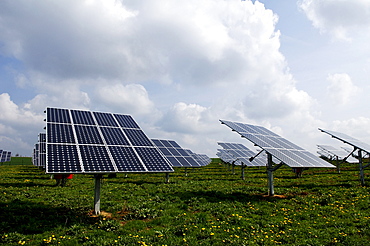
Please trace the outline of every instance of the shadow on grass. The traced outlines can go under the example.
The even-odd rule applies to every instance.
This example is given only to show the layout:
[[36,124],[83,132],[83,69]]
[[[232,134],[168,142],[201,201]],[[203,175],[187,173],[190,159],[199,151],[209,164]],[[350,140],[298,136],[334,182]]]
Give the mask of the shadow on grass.
[[175,193],[174,195],[179,197],[182,200],[188,200],[190,201],[196,199],[205,199],[207,202],[216,203],[228,201],[249,202],[260,202],[268,200],[280,199],[283,197],[271,197],[265,196],[267,195],[263,193],[253,194],[248,194],[240,192],[226,193],[215,191],[196,191],[194,192],[183,192]]
[[0,234],[15,232],[23,234],[33,234],[42,233],[47,230],[52,230],[55,228],[62,226],[68,226],[76,224],[92,224],[92,218],[90,218],[82,211],[77,211],[64,207],[52,207],[39,203],[35,203],[16,199],[9,203],[0,203]]

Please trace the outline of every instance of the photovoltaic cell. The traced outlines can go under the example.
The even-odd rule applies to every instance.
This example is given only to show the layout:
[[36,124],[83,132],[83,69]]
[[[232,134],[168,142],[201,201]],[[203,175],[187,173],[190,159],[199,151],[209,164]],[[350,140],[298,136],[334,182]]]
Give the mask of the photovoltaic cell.
[[85,173],[86,172],[115,172],[115,170],[107,150],[105,146],[80,145],[79,148],[80,146],[81,157]]
[[103,141],[98,130],[98,128],[99,127],[95,126],[75,125],[76,137],[77,135],[78,143],[81,144],[103,144]]
[[114,146],[109,146],[110,151],[116,164],[117,168],[119,172],[145,172],[146,170],[143,164],[141,163],[139,158],[134,151],[134,148],[130,147]]
[[47,171],[50,173],[77,173],[82,172],[81,166],[79,160],[77,150],[77,145],[67,145],[53,144],[49,143],[47,146]]
[[94,115],[97,121],[98,125],[103,126],[119,127],[118,126],[118,125],[112,114],[105,113],[99,112],[94,112]]
[[114,114],[114,115],[118,122],[121,127],[126,128],[140,129],[140,128],[137,124],[133,119],[131,116],[127,115],[122,115]]
[[71,113],[73,121],[73,124],[91,125],[96,125],[96,124],[92,116],[91,112],[88,111],[72,110]]
[[71,123],[70,114],[69,116],[69,111],[66,109],[51,108],[47,108],[47,122],[52,123]]
[[142,130],[138,129],[124,129],[124,131],[129,140],[133,146],[153,146],[152,142],[149,139],[144,133]]
[[46,143],[46,173],[104,173],[127,172],[173,172],[171,165],[135,122],[131,116],[99,112],[52,108],[47,108]]
[[56,124],[48,123],[47,126],[47,142],[50,143],[65,143],[67,144],[76,143],[74,138],[72,125],[68,124]]
[[114,128],[102,127],[100,128],[107,145],[121,145],[128,146],[129,144],[129,143],[124,134],[121,128]]
[[282,162],[291,167],[327,167],[334,168],[335,166],[325,161],[313,154],[307,151],[285,139],[265,128],[260,126],[256,126],[242,123],[238,123],[229,121],[220,120],[221,122],[240,134],[241,136],[246,138],[256,145],[260,147]]

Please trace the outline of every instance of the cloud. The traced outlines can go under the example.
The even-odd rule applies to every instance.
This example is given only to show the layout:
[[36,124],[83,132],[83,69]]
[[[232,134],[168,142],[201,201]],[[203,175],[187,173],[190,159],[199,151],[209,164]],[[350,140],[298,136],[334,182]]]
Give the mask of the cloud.
[[154,114],[156,110],[153,102],[149,98],[148,94],[146,90],[142,85],[137,84],[133,84],[125,85],[118,84],[110,86],[103,86],[96,88],[95,92],[99,101],[99,103],[104,104],[106,108],[110,108],[114,109],[118,112],[125,114],[144,115],[150,115]]
[[2,93],[0,96],[0,148],[5,149],[14,153],[15,151],[20,152],[24,154],[28,153],[30,155],[33,147],[33,143],[37,142],[37,134],[43,131],[44,124],[43,120],[45,116],[42,111],[40,114],[36,114],[29,110],[25,107],[20,107],[13,102],[10,97],[8,93]]
[[301,0],[298,6],[302,9],[314,26],[324,33],[329,33],[335,37],[342,40],[351,40],[351,33],[360,31],[364,29],[369,29],[370,23],[370,2],[365,0],[343,0],[339,1],[327,0]]
[[[168,137],[185,142],[187,146],[193,145],[210,152],[206,145],[220,140],[220,129],[224,129],[218,122],[220,118],[277,127],[275,129],[303,128],[302,124],[311,126],[313,121],[312,108],[313,101],[307,93],[297,89],[285,58],[280,51],[280,32],[275,29],[278,19],[277,15],[257,1],[192,0],[179,2],[168,0],[158,0],[149,2],[104,0],[50,2],[5,0],[0,2],[0,55],[17,60],[20,64],[14,79],[19,87],[30,89],[31,100],[12,105],[12,112],[30,112],[37,115],[49,106],[97,110],[130,114],[152,135]],[[234,136],[226,129],[228,135]],[[38,130],[33,133],[36,138]]]
[[344,73],[340,74],[330,74],[327,78],[329,84],[327,88],[327,92],[330,96],[331,100],[336,104],[344,105],[348,104],[351,100],[353,98],[357,96],[360,91],[360,89],[355,85],[353,83],[349,75]]

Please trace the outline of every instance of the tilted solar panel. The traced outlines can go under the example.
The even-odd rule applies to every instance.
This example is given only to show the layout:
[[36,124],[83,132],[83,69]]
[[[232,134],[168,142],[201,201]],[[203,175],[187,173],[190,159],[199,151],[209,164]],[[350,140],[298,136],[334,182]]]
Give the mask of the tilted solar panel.
[[[324,156],[330,155],[329,156],[330,158],[337,157],[338,159],[342,159],[348,156],[348,154],[345,150],[341,149],[338,149],[332,146],[328,145],[317,145],[320,150],[321,150],[320,153]],[[350,156],[347,159],[348,162],[355,162],[358,161],[354,158]],[[326,154],[326,155],[324,154],[325,152]]]
[[265,128],[260,126],[256,126],[247,124],[234,122],[231,121],[219,120],[224,124],[241,135],[241,136],[246,138],[256,145],[260,147],[282,162],[291,167],[328,167],[333,168],[335,166],[325,161],[313,154],[296,145]]
[[8,151],[7,154],[5,162],[7,162],[11,161],[11,152]]
[[162,153],[171,163],[174,167],[198,167],[202,166],[202,164],[198,162],[187,152],[182,148],[176,142],[172,140],[152,139],[153,143],[159,148]]
[[218,144],[226,150],[226,151],[243,164],[247,166],[266,166],[267,160],[267,158],[259,157],[259,156],[253,159],[253,161],[250,161],[250,158],[255,157],[257,153],[255,153],[242,144],[236,143],[229,143],[219,142]]
[[38,166],[45,168],[46,164],[46,133],[39,133],[39,144],[38,149],[39,147],[38,156]]
[[342,133],[334,131],[332,131],[321,129],[319,128],[320,131],[326,133],[339,140],[343,142],[353,146],[364,151],[368,153],[370,153],[370,145],[363,142],[359,140]]
[[46,127],[46,173],[97,173],[134,172],[173,172],[173,169],[167,159],[163,157],[159,150],[145,134],[131,116],[127,115],[78,110],[53,108],[47,108],[46,113],[47,122]]
[[0,155],[0,162],[5,162],[7,154],[7,151],[4,151],[4,149]]

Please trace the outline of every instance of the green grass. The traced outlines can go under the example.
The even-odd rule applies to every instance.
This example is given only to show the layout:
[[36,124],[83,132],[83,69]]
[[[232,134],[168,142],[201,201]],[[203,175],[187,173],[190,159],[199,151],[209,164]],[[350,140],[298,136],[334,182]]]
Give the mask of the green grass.
[[236,167],[234,175],[215,158],[209,166],[196,169],[184,177],[184,169],[177,169],[170,177],[170,183],[165,183],[165,174],[129,174],[127,178],[123,173],[116,178],[104,178],[101,190],[101,216],[91,216],[93,208],[94,182],[92,175],[76,175],[69,182],[67,187],[54,187],[55,181],[38,168],[31,165],[0,165],[0,244],[15,245],[214,245],[367,245],[370,239],[370,201],[369,186],[360,186],[357,165],[342,165],[342,171],[339,175],[335,169],[310,169],[303,172],[303,178],[296,179],[290,168],[284,167],[276,171],[274,180],[276,197],[267,197],[267,176],[264,168],[246,168],[245,180],[240,180],[240,168]]

